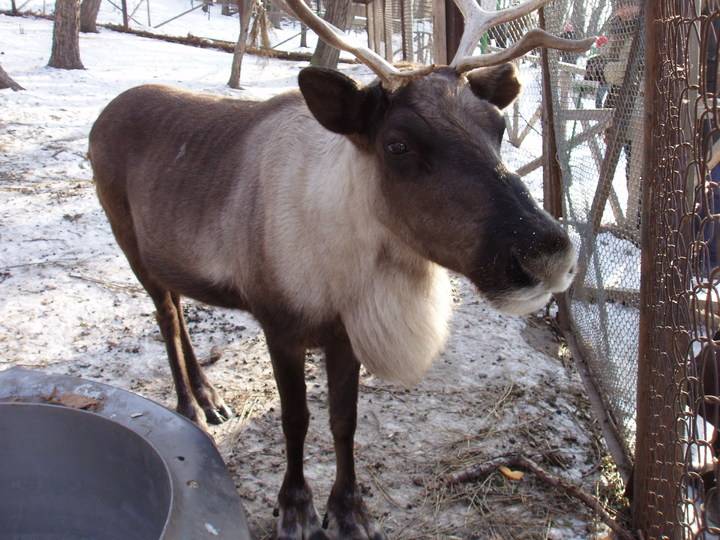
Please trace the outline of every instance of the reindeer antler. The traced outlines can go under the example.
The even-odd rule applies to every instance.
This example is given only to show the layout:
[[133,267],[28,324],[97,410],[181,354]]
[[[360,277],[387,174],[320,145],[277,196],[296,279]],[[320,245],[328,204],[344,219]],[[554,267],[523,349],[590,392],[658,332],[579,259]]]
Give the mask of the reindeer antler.
[[564,51],[583,52],[589,48],[595,41],[595,37],[582,40],[573,40],[560,38],[552,35],[540,29],[531,30],[512,46],[501,52],[472,56],[472,53],[485,32],[495,26],[515,20],[549,3],[552,0],[530,0],[513,7],[497,11],[488,11],[483,9],[478,5],[477,0],[454,0],[465,20],[465,29],[456,53],[450,65],[459,72],[463,72],[480,67],[496,65],[519,57],[537,47],[545,47]]
[[373,51],[365,47],[352,45],[344,32],[321,18],[308,7],[303,0],[280,0],[287,4],[290,12],[294,14],[328,44],[352,54],[375,73],[381,80],[384,87],[391,91],[398,88],[411,79],[424,75],[432,71],[435,66],[431,65],[409,70],[400,70]]
[[[466,22],[466,27],[456,54],[450,66],[460,73],[481,67],[496,65],[516,58],[537,47],[546,47],[565,51],[582,52],[588,49],[596,39],[573,40],[560,38],[539,29],[531,30],[512,46],[503,51],[475,56],[471,56],[483,34],[492,27],[517,19],[549,3],[552,0],[530,0],[513,7],[497,11],[488,11],[481,8],[475,0],[454,0]],[[344,32],[319,17],[305,4],[304,0],[280,0],[289,12],[293,13],[327,43],[339,49],[350,53],[367,66],[381,79],[384,88],[393,91],[400,87],[408,81],[434,71],[434,65],[424,66],[416,69],[400,70],[373,51],[365,47],[353,45]]]

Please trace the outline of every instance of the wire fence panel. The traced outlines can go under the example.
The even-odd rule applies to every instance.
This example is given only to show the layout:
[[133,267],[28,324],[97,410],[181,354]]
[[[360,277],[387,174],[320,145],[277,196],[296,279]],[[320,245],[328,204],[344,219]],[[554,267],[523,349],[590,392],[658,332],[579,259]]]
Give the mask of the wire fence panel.
[[642,264],[647,271],[643,327],[648,326],[647,346],[643,348],[639,427],[643,435],[637,454],[640,475],[635,484],[641,488],[635,515],[647,538],[720,539],[720,500],[718,496],[718,427],[720,423],[720,318],[720,268],[717,263],[720,219],[720,128],[718,124],[718,54],[720,31],[720,0],[658,0],[652,13],[652,33],[656,44],[649,62],[657,72],[654,79],[652,132],[646,205],[646,241],[655,247]]
[[[542,147],[542,109],[543,105],[541,61],[536,51],[513,61],[519,73],[519,77],[522,84],[522,92],[519,98],[503,111],[506,121],[503,157],[509,168],[519,174],[534,196],[540,199],[543,192]],[[536,10],[529,15],[494,27],[482,37],[473,54],[482,54],[504,50],[518,41],[531,29],[538,27],[538,16]],[[505,9],[518,3],[513,0],[478,0],[481,7],[488,10]]]
[[640,261],[640,197],[643,156],[643,97],[642,93],[644,42],[642,18],[642,0],[557,0],[546,7],[546,24],[548,32],[565,37],[600,36],[588,54],[549,51],[549,68],[552,92],[553,122],[563,183],[563,220],[579,254],[578,275],[569,298],[569,316],[578,342],[627,456],[632,456],[635,440],[636,383],[639,317]]

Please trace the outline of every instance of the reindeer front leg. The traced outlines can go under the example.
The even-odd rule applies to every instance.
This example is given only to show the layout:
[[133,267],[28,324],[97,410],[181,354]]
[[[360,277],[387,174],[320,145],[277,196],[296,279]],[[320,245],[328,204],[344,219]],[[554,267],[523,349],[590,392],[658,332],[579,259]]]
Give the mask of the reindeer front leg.
[[354,462],[354,435],[356,427],[359,373],[360,365],[353,352],[347,335],[339,336],[325,346],[329,393],[330,422],[336,457],[336,478],[328,501],[327,512],[327,527],[331,537],[340,539],[375,540],[383,540],[385,536],[369,514],[357,485]]
[[267,340],[275,378],[280,397],[283,430],[286,442],[286,453],[287,467],[283,483],[278,496],[279,516],[277,527],[277,540],[322,540],[327,538],[321,527],[317,513],[314,507],[311,490],[304,478],[303,465],[304,442],[309,422],[309,414],[306,401],[306,390],[304,370],[305,348],[296,343],[290,343],[285,339],[266,331]]

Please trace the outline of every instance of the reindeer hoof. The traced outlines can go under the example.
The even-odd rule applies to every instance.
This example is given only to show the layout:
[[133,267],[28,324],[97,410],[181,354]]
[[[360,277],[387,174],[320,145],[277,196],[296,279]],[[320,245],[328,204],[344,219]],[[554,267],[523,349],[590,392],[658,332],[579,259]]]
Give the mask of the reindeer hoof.
[[206,415],[202,408],[193,400],[188,402],[178,403],[175,411],[184,416],[193,422],[205,431],[209,430],[206,421]]
[[330,538],[354,540],[386,540],[386,537],[381,529],[370,515],[356,487],[353,492],[345,493],[341,495],[331,494],[328,504],[328,511],[324,520],[324,526],[328,531]]
[[193,393],[204,413],[207,423],[215,425],[221,424],[229,419],[233,416],[233,412],[224,402],[215,389],[211,385],[203,388],[193,389]]
[[207,423],[213,425],[217,425],[222,423],[227,419],[222,416],[220,412],[214,409],[205,409],[204,412]]
[[230,419],[233,415],[232,410],[223,403],[216,407],[211,406],[203,407],[206,419],[209,424],[217,425],[222,423]]
[[312,494],[307,484],[301,488],[289,490],[283,489],[280,497],[277,527],[277,540],[329,540],[329,537],[321,527],[319,518],[312,501]]

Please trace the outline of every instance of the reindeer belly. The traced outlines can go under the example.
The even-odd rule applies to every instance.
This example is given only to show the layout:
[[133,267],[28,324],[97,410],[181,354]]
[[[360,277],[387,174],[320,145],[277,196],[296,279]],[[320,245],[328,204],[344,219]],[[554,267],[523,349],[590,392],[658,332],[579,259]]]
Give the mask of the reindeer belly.
[[229,246],[216,238],[211,242],[209,227],[202,228],[195,220],[192,228],[178,229],[173,223],[173,212],[166,213],[148,208],[133,214],[133,220],[138,243],[138,248],[143,265],[152,277],[165,288],[186,297],[192,298],[208,304],[224,307],[246,309],[247,301],[242,291],[243,273],[233,255],[235,246]]
[[248,309],[248,304],[247,300],[238,288],[230,283],[215,281],[191,266],[183,267],[177,264],[165,261],[161,258],[150,256],[143,254],[143,261],[150,274],[165,288],[182,296],[194,299],[204,303],[225,308]]

